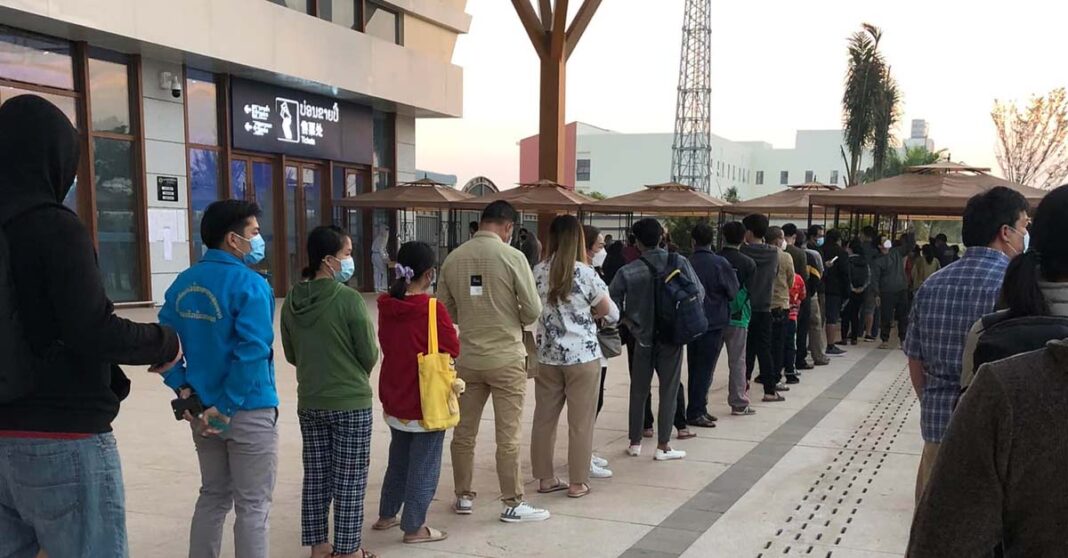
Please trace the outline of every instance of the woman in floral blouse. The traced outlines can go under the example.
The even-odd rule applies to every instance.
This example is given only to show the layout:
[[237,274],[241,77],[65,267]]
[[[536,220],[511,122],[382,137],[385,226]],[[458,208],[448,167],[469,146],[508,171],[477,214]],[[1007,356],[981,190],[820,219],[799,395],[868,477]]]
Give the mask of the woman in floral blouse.
[[[608,295],[608,288],[588,262],[583,227],[575,216],[565,215],[555,218],[550,226],[548,257],[534,268],[536,285],[543,302],[543,310],[538,325],[538,357],[540,368],[535,383],[535,406],[531,447],[531,454],[534,476],[539,479],[539,494],[566,490],[569,497],[578,498],[590,493],[588,482],[592,452],[593,431],[600,381],[600,362],[602,355],[597,336],[597,320],[603,318],[611,322],[618,321],[618,310]],[[568,408],[569,437],[568,448],[569,482],[565,483],[553,475],[553,458],[558,420],[565,403]]]

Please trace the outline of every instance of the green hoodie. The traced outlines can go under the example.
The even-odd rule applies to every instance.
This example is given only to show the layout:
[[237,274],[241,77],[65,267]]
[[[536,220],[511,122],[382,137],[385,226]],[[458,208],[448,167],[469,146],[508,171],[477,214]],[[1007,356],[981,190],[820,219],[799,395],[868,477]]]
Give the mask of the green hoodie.
[[298,409],[308,409],[340,411],[369,409],[372,405],[372,393],[369,376],[379,357],[374,328],[363,300],[359,293],[331,279],[318,279],[313,281],[299,283],[293,287],[284,303],[281,319],[281,334],[286,360],[296,366],[298,385]]

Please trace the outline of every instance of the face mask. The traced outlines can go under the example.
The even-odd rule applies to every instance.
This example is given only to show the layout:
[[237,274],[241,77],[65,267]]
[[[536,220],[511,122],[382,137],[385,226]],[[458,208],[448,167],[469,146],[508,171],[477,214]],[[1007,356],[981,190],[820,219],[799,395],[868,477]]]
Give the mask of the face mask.
[[595,253],[590,264],[594,267],[602,267],[606,259],[607,255],[606,250],[602,249]]
[[[1023,251],[1019,253],[1027,252],[1029,248],[1030,236],[1029,231],[1025,231],[1022,235],[1023,243]],[[1013,227],[1009,227],[1012,231],[1018,233],[1016,234],[1021,234],[1017,229]]]
[[339,259],[340,265],[340,269],[334,273],[334,279],[341,283],[347,283],[353,276],[355,269],[354,261],[352,257],[348,257],[343,259]]
[[251,239],[247,239],[235,233],[236,236],[250,243],[250,252],[243,254],[243,262],[248,265],[253,265],[257,264],[263,260],[265,256],[265,242],[260,234],[256,234]]
[[825,239],[824,237],[820,237],[816,239],[816,246],[819,247],[823,247],[824,245]]

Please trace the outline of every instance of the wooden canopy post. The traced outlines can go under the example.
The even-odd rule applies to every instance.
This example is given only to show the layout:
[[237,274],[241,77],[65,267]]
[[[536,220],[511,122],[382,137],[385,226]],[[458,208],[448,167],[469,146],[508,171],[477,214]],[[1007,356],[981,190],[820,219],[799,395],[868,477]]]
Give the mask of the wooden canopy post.
[[[529,0],[512,0],[513,5],[540,61],[539,174],[539,178],[563,184],[564,170],[566,75],[566,63],[588,26],[602,0],[584,0],[573,21],[567,25],[568,0],[539,0],[540,19]],[[549,226],[555,214],[550,212],[541,212],[538,216],[538,232],[543,244],[547,243]]]

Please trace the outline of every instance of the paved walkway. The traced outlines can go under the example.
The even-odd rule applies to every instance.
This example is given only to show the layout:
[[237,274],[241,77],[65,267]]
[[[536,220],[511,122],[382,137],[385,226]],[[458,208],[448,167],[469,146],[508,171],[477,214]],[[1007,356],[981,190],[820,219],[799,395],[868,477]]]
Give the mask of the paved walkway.
[[[451,533],[448,541],[416,547],[400,544],[400,531],[373,532],[389,441],[388,428],[378,419],[374,431],[365,538],[366,547],[386,557],[551,556],[683,558],[801,556],[848,558],[899,556],[904,552],[912,510],[914,478],[920,450],[918,407],[909,384],[904,356],[898,351],[880,351],[866,343],[826,366],[807,372],[782,404],[755,404],[757,416],[731,417],[726,403],[725,356],[721,359],[711,395],[712,412],[721,418],[717,429],[696,429],[700,437],[674,444],[690,453],[685,461],[658,463],[651,459],[653,445],[648,441],[642,458],[624,457],[629,383],[624,359],[613,359],[608,373],[606,400],[595,434],[595,451],[609,459],[616,478],[592,481],[593,493],[576,501],[561,494],[538,496],[529,468],[530,422],[533,410],[533,386],[529,387],[523,427],[523,469],[532,503],[550,509],[554,518],[541,524],[507,525],[497,521],[492,412],[487,405],[476,458],[475,488],[480,494],[474,515],[462,517],[451,514],[452,471],[446,446],[441,483],[428,522]],[[170,392],[145,371],[129,369],[134,388],[116,423],[126,482],[128,525],[132,557],[185,557],[189,522],[200,481],[188,428],[173,420],[169,407]],[[279,473],[271,519],[272,556],[297,558],[308,555],[300,546],[301,438],[295,413],[296,387],[294,369],[283,361],[279,344],[276,367],[281,400]],[[561,476],[566,477],[566,422],[562,418],[556,459]],[[137,320],[154,320],[153,310],[130,310],[123,314]],[[223,556],[232,556],[232,515],[227,527]]]

